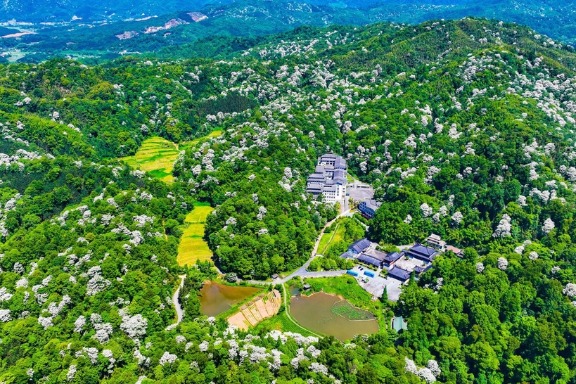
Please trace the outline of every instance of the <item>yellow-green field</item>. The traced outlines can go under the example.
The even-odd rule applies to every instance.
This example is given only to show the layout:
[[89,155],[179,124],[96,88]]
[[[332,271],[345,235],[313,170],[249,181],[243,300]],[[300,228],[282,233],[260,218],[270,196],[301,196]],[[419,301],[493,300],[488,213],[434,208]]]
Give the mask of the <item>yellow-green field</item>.
[[148,172],[154,177],[166,182],[173,182],[172,170],[179,153],[177,146],[173,143],[165,139],[158,137],[153,137],[144,141],[142,145],[135,155],[123,158],[126,163],[133,168]]
[[173,177],[172,173],[174,165],[178,157],[179,151],[189,149],[211,138],[217,137],[221,135],[222,131],[216,130],[205,136],[188,142],[184,142],[179,145],[160,137],[152,137],[144,141],[135,155],[122,158],[128,165],[135,169],[139,169],[149,173],[154,177],[169,183],[173,182]]
[[182,150],[186,150],[192,148],[198,144],[203,142],[207,140],[208,139],[218,137],[222,135],[222,131],[220,130],[216,130],[207,135],[191,141],[183,142],[179,145],[179,149]]
[[197,260],[204,261],[210,260],[212,253],[208,247],[207,243],[203,239],[205,223],[207,217],[213,210],[213,208],[209,206],[196,205],[193,211],[188,214],[185,221],[188,225],[184,231],[179,245],[177,261],[181,266],[186,265],[194,265]]

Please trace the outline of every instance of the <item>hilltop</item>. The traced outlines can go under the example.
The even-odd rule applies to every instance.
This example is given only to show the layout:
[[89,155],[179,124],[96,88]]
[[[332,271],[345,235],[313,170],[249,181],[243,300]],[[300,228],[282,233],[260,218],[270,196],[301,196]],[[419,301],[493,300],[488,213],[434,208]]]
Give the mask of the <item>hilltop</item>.
[[[463,383],[568,382],[574,379],[575,269],[576,154],[574,150],[576,107],[576,55],[571,47],[514,24],[466,18],[458,21],[433,21],[414,26],[377,23],[366,27],[303,28],[278,36],[269,36],[224,59],[169,60],[128,57],[93,66],[62,58],[39,64],[0,65],[0,237],[0,381],[94,382],[105,381],[183,381],[228,383],[252,381],[373,383],[380,382],[416,383],[420,380]],[[394,314],[403,316],[409,327],[400,334],[386,327],[370,337],[357,337],[349,343],[285,333],[268,327],[234,332],[220,319],[209,319],[199,313],[198,292],[204,280],[215,277],[208,263],[192,269],[177,264],[177,253],[187,217],[199,202],[207,211],[204,237],[220,270],[247,280],[295,270],[307,260],[319,232],[337,213],[333,206],[315,203],[306,192],[305,178],[314,168],[317,156],[330,151],[347,158],[350,173],[373,186],[381,206],[370,223],[368,237],[384,246],[420,241],[433,232],[465,250],[463,259],[450,254],[437,258],[432,269],[406,285],[397,303],[384,302],[380,316],[388,324]],[[150,137],[169,148],[176,164],[148,174],[125,164]],[[171,327],[176,315],[171,299],[182,274],[187,275],[181,299],[185,314],[183,322]],[[339,255],[325,255],[337,264]]]

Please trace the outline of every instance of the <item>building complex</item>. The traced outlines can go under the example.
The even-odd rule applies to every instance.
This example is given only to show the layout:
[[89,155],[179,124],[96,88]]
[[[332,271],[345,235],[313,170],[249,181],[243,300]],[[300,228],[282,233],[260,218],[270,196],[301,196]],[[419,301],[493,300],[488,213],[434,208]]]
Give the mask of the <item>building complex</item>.
[[365,238],[357,241],[350,245],[347,251],[341,255],[341,257],[354,259],[367,266],[378,269],[386,269],[389,276],[402,282],[407,281],[413,272],[418,276],[432,267],[432,263],[439,254],[449,251],[463,258],[463,251],[453,246],[447,244],[438,235],[432,234],[426,240],[423,244],[417,243],[399,252],[384,252],[378,249],[378,244],[372,242]]
[[323,196],[324,202],[333,203],[344,200],[346,196],[347,178],[347,167],[346,160],[340,156],[333,154],[323,154],[318,160],[314,173],[310,174],[307,180],[307,192],[312,194],[316,197]]

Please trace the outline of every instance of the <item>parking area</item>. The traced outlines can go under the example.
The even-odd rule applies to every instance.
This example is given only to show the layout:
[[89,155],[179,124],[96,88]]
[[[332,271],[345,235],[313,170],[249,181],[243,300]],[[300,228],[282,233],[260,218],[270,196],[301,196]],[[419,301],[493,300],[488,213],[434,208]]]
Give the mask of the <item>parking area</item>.
[[[356,278],[359,285],[369,293],[375,297],[379,298],[382,296],[385,286],[387,291],[388,299],[392,301],[398,301],[401,291],[402,282],[393,278],[385,278],[380,275],[380,268],[376,271],[357,265],[352,270],[359,274]],[[369,277],[363,273],[368,270],[375,273],[375,277]]]
[[385,280],[385,285],[387,289],[387,295],[389,300],[394,301],[398,301],[401,291],[402,286],[402,282],[396,279],[389,277],[383,280]]
[[372,187],[368,184],[362,183],[358,181],[354,181],[353,183],[348,184],[347,188],[347,192],[349,195],[349,197],[358,202],[369,200],[373,199],[374,191]]

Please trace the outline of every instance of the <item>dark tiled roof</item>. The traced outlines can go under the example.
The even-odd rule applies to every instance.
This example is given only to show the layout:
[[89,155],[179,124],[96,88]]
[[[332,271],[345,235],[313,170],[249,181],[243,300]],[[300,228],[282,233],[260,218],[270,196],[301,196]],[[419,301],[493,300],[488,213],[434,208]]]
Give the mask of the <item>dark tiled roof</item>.
[[336,154],[330,153],[328,153],[323,155],[319,158],[322,160],[326,159],[327,160],[335,160],[338,156]]
[[378,260],[383,261],[384,261],[387,255],[387,253],[371,248],[363,252],[367,255]]
[[382,263],[382,261],[378,259],[368,255],[364,253],[362,253],[358,258],[358,260],[371,265],[375,266],[380,267]]
[[344,170],[338,169],[337,168],[334,172],[333,178],[340,178],[345,179],[345,177]]
[[375,212],[381,205],[382,204],[374,200],[368,200],[370,201],[366,201],[365,204],[366,207],[374,210]]
[[346,161],[341,157],[337,157],[335,161],[335,168],[344,169],[348,168],[347,167]]
[[403,269],[396,267],[394,267],[388,271],[388,275],[399,280],[404,281],[408,280],[410,277],[410,272]]
[[344,253],[340,255],[340,257],[345,258],[354,258],[354,254],[352,252],[348,251],[344,252]]
[[428,261],[432,261],[437,254],[438,252],[433,248],[424,246],[420,244],[416,244],[416,245],[409,249],[407,253],[410,256]]
[[355,253],[360,253],[370,246],[371,245],[370,241],[365,238],[360,240],[359,240],[352,244],[349,248],[351,250],[357,252]]
[[424,267],[418,266],[416,266],[414,270],[419,274],[427,271],[427,270],[431,269],[432,265],[433,264],[429,264]]
[[392,252],[394,253],[389,253],[383,260],[389,263],[394,262],[401,258],[402,256],[402,254],[397,252]]

